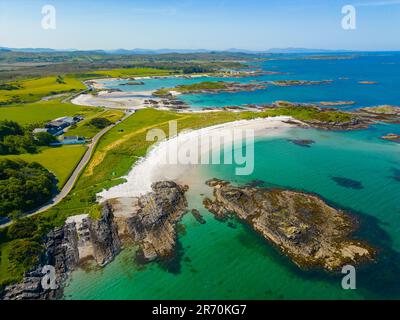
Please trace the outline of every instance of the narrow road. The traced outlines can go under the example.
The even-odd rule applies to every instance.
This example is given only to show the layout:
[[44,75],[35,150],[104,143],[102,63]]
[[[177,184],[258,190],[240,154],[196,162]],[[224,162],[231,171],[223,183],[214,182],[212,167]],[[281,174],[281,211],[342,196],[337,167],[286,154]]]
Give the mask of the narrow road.
[[[80,175],[83,170],[89,162],[95,149],[98,142],[107,132],[113,128],[118,124],[130,117],[134,112],[127,111],[126,115],[117,122],[105,128],[94,136],[91,143],[89,145],[87,150],[82,158],[65,184],[60,192],[52,199],[47,203],[40,207],[32,211],[26,213],[25,217],[32,216],[43,212],[51,208],[59,203],[67,196],[74,186]],[[0,229],[8,226],[14,223],[12,221],[0,225]]]

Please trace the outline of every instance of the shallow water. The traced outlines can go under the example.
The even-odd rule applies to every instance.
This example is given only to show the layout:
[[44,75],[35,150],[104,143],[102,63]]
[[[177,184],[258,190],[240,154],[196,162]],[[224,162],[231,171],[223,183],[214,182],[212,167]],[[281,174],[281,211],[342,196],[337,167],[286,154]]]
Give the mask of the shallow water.
[[[367,130],[347,132],[334,132],[295,128],[285,131],[279,136],[258,138],[255,145],[255,170],[251,176],[236,176],[232,165],[201,166],[197,168],[195,178],[188,194],[189,208],[199,209],[208,223],[201,225],[189,213],[183,218],[184,232],[180,232],[177,258],[165,267],[152,263],[143,267],[134,262],[134,248],[126,249],[110,264],[103,269],[87,272],[80,270],[74,272],[65,292],[65,299],[347,299],[400,298],[400,145],[379,139],[382,135],[391,132],[400,134],[400,125],[382,124],[373,126]],[[344,291],[340,286],[341,277],[312,272],[301,271],[248,227],[238,221],[234,222],[236,229],[217,221],[202,206],[203,181],[213,177],[231,180],[237,184],[244,184],[256,179],[265,181],[265,186],[285,187],[316,193],[335,206],[349,210],[359,217],[362,223],[356,236],[366,240],[380,249],[378,262],[366,268],[361,268],[357,274],[357,290]],[[282,88],[276,87],[277,92],[254,93],[246,94],[232,94],[228,96],[237,104],[246,99],[246,103],[255,103],[259,94],[261,99],[303,101],[304,95],[315,101],[344,100],[356,100],[361,104],[369,105],[399,102],[398,79],[400,72],[393,72],[393,68],[399,68],[399,56],[372,57],[368,56],[353,60],[286,60],[265,62],[265,69],[293,72],[289,78],[319,80],[342,76],[351,78],[343,81],[374,80],[381,84],[376,86],[342,85],[339,80],[335,90],[326,86]],[[229,104],[222,95],[202,96],[202,104],[207,105],[211,99]],[[299,146],[288,140],[303,139],[316,141],[309,147]],[[360,183],[358,188],[336,182],[346,180]],[[160,85],[150,81],[154,88]]]

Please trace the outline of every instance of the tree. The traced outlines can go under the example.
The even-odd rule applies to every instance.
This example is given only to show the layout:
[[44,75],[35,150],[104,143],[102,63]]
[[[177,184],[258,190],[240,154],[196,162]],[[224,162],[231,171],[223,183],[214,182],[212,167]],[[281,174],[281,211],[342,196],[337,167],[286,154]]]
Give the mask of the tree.
[[29,153],[33,153],[37,151],[36,145],[34,140],[32,136],[28,131],[23,129],[18,123],[11,121],[5,120],[0,122],[0,155],[13,154]]
[[90,120],[89,125],[93,126],[99,129],[102,129],[107,127],[113,123],[108,119],[104,118],[94,118]]
[[19,267],[23,267],[24,269],[28,269],[35,266],[39,261],[39,256],[43,250],[42,246],[38,243],[33,241],[25,240],[17,240],[10,243],[10,248],[9,259],[11,264]]
[[24,131],[22,127],[17,123],[13,121],[3,120],[5,121],[0,121],[0,141],[4,139],[5,136],[14,135],[23,135],[24,133]]
[[56,137],[47,132],[38,132],[40,133],[36,133],[35,136],[36,144],[40,146],[46,146],[50,145],[50,144],[58,141]]
[[55,179],[52,174],[38,163],[29,163],[19,160],[15,161],[6,159],[7,160],[0,160],[0,216],[14,217],[16,213],[25,212],[36,208],[45,203],[51,199],[55,188]]
[[32,219],[22,219],[24,218],[16,220],[7,230],[7,235],[9,239],[19,239],[30,238],[34,236],[34,235],[37,231],[37,226],[30,220]]

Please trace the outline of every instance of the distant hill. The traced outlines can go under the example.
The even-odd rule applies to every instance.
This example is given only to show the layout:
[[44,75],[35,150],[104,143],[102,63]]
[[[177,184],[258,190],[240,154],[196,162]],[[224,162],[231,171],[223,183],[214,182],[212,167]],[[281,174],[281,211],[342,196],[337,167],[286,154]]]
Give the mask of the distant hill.
[[142,49],[138,48],[134,49],[129,49],[101,50],[86,50],[66,49],[60,50],[48,48],[14,48],[0,47],[0,51],[7,51],[29,53],[41,53],[72,52],[81,53],[104,54],[133,55],[131,54],[183,54],[206,53],[232,53],[255,54],[280,54],[301,53],[305,54],[310,53],[319,53],[342,52],[350,52],[352,51],[340,50],[314,49],[304,48],[273,48],[268,50],[260,51],[232,48],[225,50],[194,49]]
[[285,54],[294,53],[322,53],[341,52],[352,52],[348,50],[336,50],[320,49],[300,48],[272,48],[266,51],[269,53],[287,53]]

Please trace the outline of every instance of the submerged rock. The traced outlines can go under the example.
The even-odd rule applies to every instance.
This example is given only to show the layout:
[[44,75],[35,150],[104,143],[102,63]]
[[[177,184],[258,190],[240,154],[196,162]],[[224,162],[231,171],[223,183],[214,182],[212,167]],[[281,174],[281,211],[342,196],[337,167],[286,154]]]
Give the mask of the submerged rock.
[[201,215],[200,211],[196,209],[192,209],[191,212],[195,219],[201,224],[205,224],[206,222],[202,215]]
[[310,146],[316,142],[314,140],[300,139],[292,139],[290,140],[289,141],[296,145],[303,147],[308,147],[306,148],[312,147]]
[[209,211],[220,217],[229,214],[234,214],[240,219],[245,221],[295,263],[302,268],[322,268],[329,271],[338,270],[347,263],[356,264],[372,260],[376,251],[365,243],[351,238],[351,233],[357,229],[357,221],[346,213],[330,206],[317,196],[304,193],[280,189],[265,189],[245,187],[234,187],[224,181],[220,184],[218,179],[207,183],[214,188],[214,200],[207,199],[204,204]]
[[359,190],[364,188],[361,182],[360,181],[354,180],[348,178],[338,177],[332,177],[332,180],[336,182],[339,185],[343,187]]

